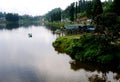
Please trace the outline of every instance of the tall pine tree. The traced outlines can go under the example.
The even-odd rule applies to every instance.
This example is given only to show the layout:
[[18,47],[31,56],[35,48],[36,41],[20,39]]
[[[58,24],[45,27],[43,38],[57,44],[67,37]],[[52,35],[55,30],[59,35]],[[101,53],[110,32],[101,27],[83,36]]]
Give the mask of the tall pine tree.
[[101,0],[93,0],[94,7],[93,10],[93,16],[94,18],[98,15],[103,13],[102,4],[101,5]]
[[76,4],[75,9],[75,17],[77,21],[77,15],[78,11],[78,7],[77,3],[78,5],[77,1],[76,3],[75,6]]
[[75,9],[74,7],[75,3],[72,3],[70,7],[69,16],[70,14],[70,20],[73,21],[74,21],[74,17]]
[[87,5],[86,14],[88,18],[92,18],[93,10],[92,12],[93,7],[92,9],[92,4],[90,0],[88,3],[87,1]]
[[120,9],[119,4],[120,6],[120,0],[114,0],[113,5],[113,12],[114,12],[118,15],[120,16]]

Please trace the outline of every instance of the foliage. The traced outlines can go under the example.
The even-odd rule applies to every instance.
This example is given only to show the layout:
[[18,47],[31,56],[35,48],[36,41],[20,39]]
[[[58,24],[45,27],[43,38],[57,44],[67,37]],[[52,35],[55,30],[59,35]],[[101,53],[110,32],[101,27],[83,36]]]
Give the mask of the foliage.
[[37,22],[41,20],[42,20],[42,16],[35,16],[25,15],[21,15],[23,16],[19,16],[19,23],[22,24],[29,24]]
[[102,5],[100,0],[93,0],[94,6],[93,10],[93,14],[94,18],[98,15],[102,13],[103,13]]
[[120,0],[115,0],[112,2],[107,2],[105,7],[104,8],[104,13],[109,12],[116,13],[119,17],[120,15],[120,11],[119,6]]
[[70,7],[69,16],[70,16],[70,20],[73,21],[74,21],[74,16],[75,8],[74,7],[75,3],[72,3]]
[[102,35],[106,36],[106,38],[107,38],[111,41],[115,41],[113,40],[118,39],[120,34],[119,35],[120,29],[120,24],[118,20],[119,20],[117,15],[114,13],[107,13],[99,15],[95,18],[96,29],[96,33],[97,32]]
[[[104,13],[109,12],[113,12],[117,14],[118,16],[120,11],[119,8],[119,0],[114,0],[114,2],[111,1],[113,0],[106,1],[101,3],[101,0],[78,0],[78,2],[71,3],[66,9],[62,11],[60,8],[56,8],[52,10],[45,15],[45,19],[49,21],[50,22],[56,21],[60,21],[60,19],[68,19],[72,21],[76,20],[77,19],[79,18],[77,17],[78,15],[87,16],[89,18],[94,18],[98,15],[102,14],[103,13],[103,9],[104,9]],[[57,12],[59,11],[61,10],[61,12]]]
[[81,18],[82,17],[84,17],[88,14],[85,12],[84,12],[80,13]]
[[[56,50],[62,53],[65,52],[70,53],[71,52],[70,47],[71,46],[72,46],[73,40],[74,39],[69,38],[65,38],[61,37],[57,39],[53,44],[56,48]],[[70,44],[71,44],[72,45],[70,45]]]
[[52,10],[45,15],[45,20],[46,20],[50,22],[59,21],[61,21],[61,12],[62,12],[61,8],[56,8]]
[[120,24],[120,16],[118,16],[117,20]]
[[89,2],[87,6],[86,14],[88,18],[92,18],[93,12],[93,8],[91,3]]
[[75,6],[75,19],[77,19],[78,9],[78,5],[76,1]]
[[87,11],[89,13],[86,15],[90,15],[88,14],[92,15],[91,11],[93,11],[93,6],[91,5],[93,5],[92,1],[83,0],[79,0],[78,2],[71,3],[66,9],[62,11],[60,8],[56,8],[50,11],[44,16],[46,21],[52,22],[56,21],[60,21],[60,19],[66,19],[66,18],[72,21],[76,20],[78,17],[77,18],[78,14],[80,14]]
[[86,62],[99,63],[107,65],[117,63],[115,62],[120,63],[120,55],[119,57],[120,51],[120,46],[116,45],[117,44],[112,44],[106,40],[106,38],[102,36],[92,35],[93,34],[88,34],[86,35],[82,35],[80,38],[80,39],[71,38],[67,37],[61,37],[56,40],[53,44],[53,45],[55,48],[57,50],[63,53],[68,53],[71,57],[80,61]]
[[2,17],[6,17],[5,16],[6,13],[4,13],[0,12],[0,18]]
[[114,0],[113,3],[113,12],[120,16],[120,8],[119,10],[120,7],[119,6],[120,0]]
[[106,4],[104,8],[103,7],[104,13],[113,12],[113,8],[112,10],[113,6],[113,2],[110,2],[106,3]]
[[3,23],[5,23],[5,14],[7,13],[4,13],[0,12],[0,24]]
[[62,22],[47,22],[46,20],[45,24],[50,26],[59,28],[64,26],[65,24]]
[[79,0],[79,7],[80,11],[79,9],[80,12],[79,13],[86,11],[87,3],[88,5],[89,1],[83,0]]
[[7,14],[6,15],[6,21],[11,22],[18,22],[19,21],[19,17],[18,14],[15,14],[9,13]]

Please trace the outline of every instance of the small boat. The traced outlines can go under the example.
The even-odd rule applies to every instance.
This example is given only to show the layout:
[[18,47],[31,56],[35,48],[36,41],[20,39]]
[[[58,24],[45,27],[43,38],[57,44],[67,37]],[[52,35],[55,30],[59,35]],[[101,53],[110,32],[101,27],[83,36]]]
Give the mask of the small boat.
[[32,33],[30,33],[29,32],[28,37],[32,37]]

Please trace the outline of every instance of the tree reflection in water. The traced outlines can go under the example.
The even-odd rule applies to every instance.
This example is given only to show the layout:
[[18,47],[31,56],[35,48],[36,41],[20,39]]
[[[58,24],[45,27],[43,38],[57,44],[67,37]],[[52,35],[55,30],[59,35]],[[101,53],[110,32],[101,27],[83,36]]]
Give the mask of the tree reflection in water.
[[6,24],[6,29],[10,30],[19,28],[19,23],[10,23]]
[[101,75],[103,76],[100,76],[96,74],[94,76],[94,74],[87,79],[91,82],[107,82],[105,81],[109,82],[111,82],[107,80],[107,76],[104,74]]
[[[72,61],[70,62],[69,62],[71,66],[71,69],[75,71],[80,71],[78,70],[84,69],[86,71],[91,73],[91,75],[87,75],[88,79],[89,82],[113,82],[109,80],[111,79],[108,79],[109,75],[108,77],[108,73],[111,71],[112,71],[114,75],[115,72],[115,75],[112,76],[113,80],[116,80],[116,82],[120,81],[120,74],[117,74],[120,72],[115,70],[117,69],[109,68],[107,66],[103,66],[96,64],[98,65],[94,65],[89,63],[82,63],[78,61]],[[98,74],[94,74],[94,73],[96,70]]]
[[114,79],[119,80],[119,82],[120,82],[120,78],[120,74],[117,74],[113,76]]

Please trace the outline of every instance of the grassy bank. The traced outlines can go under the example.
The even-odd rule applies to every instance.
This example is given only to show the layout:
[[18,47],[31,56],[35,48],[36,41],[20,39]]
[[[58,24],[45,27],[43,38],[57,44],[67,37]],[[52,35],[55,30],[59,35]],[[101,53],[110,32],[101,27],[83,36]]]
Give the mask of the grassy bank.
[[66,53],[70,55],[70,56],[76,60],[78,60],[84,62],[98,63],[102,65],[102,64],[106,65],[110,65],[115,66],[118,68],[120,68],[120,46],[119,46],[115,44],[111,44],[110,42],[106,42],[108,41],[103,37],[98,36],[90,34],[86,34],[88,35],[83,35],[77,36],[77,38],[74,36],[69,36],[61,37],[57,38],[55,42],[54,41],[53,45],[57,51],[61,52],[62,53]]

